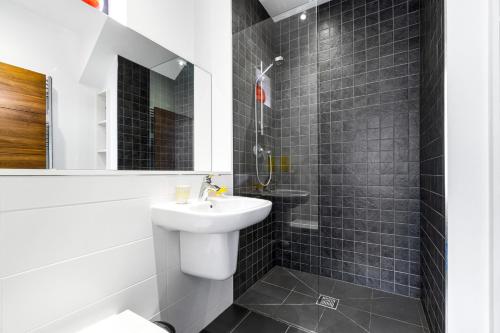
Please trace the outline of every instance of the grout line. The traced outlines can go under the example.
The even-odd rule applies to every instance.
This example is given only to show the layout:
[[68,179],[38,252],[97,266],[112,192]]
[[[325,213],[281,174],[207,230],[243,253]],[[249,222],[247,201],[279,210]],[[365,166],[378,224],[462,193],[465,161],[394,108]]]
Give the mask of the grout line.
[[[307,333],[317,333],[317,332],[307,329],[299,325],[291,323],[287,321],[280,318],[274,318],[270,315],[266,313],[262,312],[258,310],[253,310],[247,309],[251,312],[254,312],[261,315],[279,322],[283,323],[287,325],[298,329]],[[233,332],[232,330],[230,333]]]
[[383,318],[388,319],[402,323],[413,326],[423,328],[423,326],[416,324],[412,323],[402,320],[391,317],[386,316],[377,314],[372,312],[371,315],[372,315]]
[[285,287],[272,283],[262,280],[260,280],[260,282],[282,289],[289,291],[294,289],[295,287],[291,289]]
[[[359,285],[351,282],[340,280],[334,280],[338,281],[352,285],[357,287],[371,289],[373,292],[374,290],[384,292],[393,296],[383,297],[379,297],[376,299],[381,298],[390,298],[394,296],[398,296],[401,297],[416,300],[420,300],[420,298],[409,296],[398,294],[394,292],[391,292],[380,289],[367,287],[368,286]],[[349,298],[352,299],[357,299],[355,298]],[[371,267],[373,266],[368,266]],[[398,272],[400,271],[395,271]]]
[[[303,281],[296,276],[291,272],[288,270],[286,270],[289,274],[300,282],[308,288],[315,293],[319,293],[320,292],[313,289]],[[318,277],[319,279],[319,274]],[[318,282],[319,284],[319,281]]]
[[[334,282],[334,286],[332,290],[333,293],[336,287],[338,281],[344,283],[361,288],[369,289],[373,291],[375,290],[387,293],[388,294],[414,300],[420,300],[420,298],[404,295],[398,294],[394,292],[391,292],[375,288],[371,288],[366,286],[361,285],[346,281],[330,278],[324,277],[331,280]],[[317,294],[319,294],[319,291],[316,291],[311,288],[298,278],[291,272],[287,269],[286,269],[291,275],[312,290]],[[393,296],[390,296],[386,297],[378,297],[375,299],[378,299],[389,298]],[[280,286],[276,285],[277,286],[285,289],[287,289]],[[359,299],[357,298],[348,298],[351,299]],[[320,275],[316,275],[317,277],[321,277]],[[301,293],[302,294],[308,296],[307,294]],[[358,298],[361,299],[367,299],[365,298]],[[265,283],[272,284],[268,282],[267,282]],[[396,271],[394,272],[398,272],[400,271]],[[413,275],[415,274],[411,274],[409,275]],[[368,266],[371,267],[373,266]],[[315,296],[310,296],[313,297]]]
[[[359,312],[367,313],[369,314],[372,312],[364,310],[363,310],[357,307],[351,305],[347,305],[343,303],[342,302],[342,306],[345,307],[355,310]],[[340,305],[340,299],[339,301],[339,307]]]
[[275,303],[271,304],[255,303],[247,303],[245,304],[238,304],[236,305],[245,306],[280,306],[284,304],[281,303],[279,304]]
[[[421,321],[420,312],[419,315],[419,320],[421,324],[420,326],[419,325],[394,318],[376,314],[372,312],[373,306],[370,302],[370,308],[369,312],[359,309],[355,307],[343,304],[347,307],[370,314],[370,318],[369,327],[371,327],[372,315],[374,315],[406,324],[411,325],[416,327],[423,327]],[[389,299],[393,297],[392,295],[413,300],[415,298],[399,295],[397,294],[387,293],[392,296],[374,298],[374,293],[377,289],[361,286],[358,287],[363,288],[369,288],[371,293],[369,298],[349,298],[355,300],[364,300],[368,301],[372,300]],[[297,288],[295,286],[292,290],[280,286],[269,283],[265,281],[261,281],[271,285],[278,287],[282,289],[289,290],[290,292],[282,303],[283,304],[270,304],[276,306],[285,305],[284,303],[293,292],[306,296],[310,297],[310,295],[303,294],[294,290]],[[334,283],[332,290],[332,294],[336,290],[337,284],[338,279],[332,279]],[[305,284],[304,282],[287,269],[286,269],[288,273],[302,283]],[[321,319],[326,311],[324,308],[319,320]],[[306,304],[288,304],[298,306],[302,305],[308,305]],[[359,286],[355,284],[347,282],[344,283]],[[271,318],[276,319],[268,315],[267,316]],[[284,321],[285,323],[289,324],[288,322]],[[311,290],[313,289],[308,286]],[[257,305],[262,305],[260,304],[254,304]]]
[[234,330],[235,330],[242,324],[245,319],[247,319],[252,312],[251,310],[247,309],[248,311],[248,313],[238,322],[234,328],[230,330],[230,333],[234,332]]
[[344,312],[338,311],[338,313],[339,313],[346,318],[352,322],[357,326],[361,328],[364,331],[368,333],[370,332],[364,328],[355,321],[343,313]]
[[[323,311],[319,317],[318,322],[317,330],[319,330],[319,326],[322,319],[324,315],[327,310],[328,309],[324,308]],[[339,301],[340,303],[340,300]]]
[[86,201],[82,201],[70,203],[58,204],[36,207],[18,208],[3,210],[0,212],[5,213],[13,213],[25,211],[32,211],[49,209],[64,208],[86,206],[88,206],[104,204],[115,203],[123,201],[145,200],[149,200],[155,196],[149,196],[145,196],[133,197],[128,197],[121,199],[106,199],[99,201],[91,201],[93,200]]
[[293,292],[293,290],[290,290],[289,294],[284,298],[281,304],[282,306],[285,302]]
[[425,329],[429,329],[429,324],[428,324],[426,316],[424,311],[422,302],[420,302],[418,308],[421,324],[421,326]]
[[424,327],[422,318],[421,309],[421,302],[417,307],[418,309],[419,319],[421,327]]
[[[288,291],[292,289],[290,289],[286,288],[281,286],[264,281],[260,281],[266,284],[280,288]],[[311,294],[306,294],[302,292],[298,291],[295,290],[296,287],[295,286],[292,290],[295,293],[297,293],[301,295],[310,297],[314,298],[314,296],[309,295]]]

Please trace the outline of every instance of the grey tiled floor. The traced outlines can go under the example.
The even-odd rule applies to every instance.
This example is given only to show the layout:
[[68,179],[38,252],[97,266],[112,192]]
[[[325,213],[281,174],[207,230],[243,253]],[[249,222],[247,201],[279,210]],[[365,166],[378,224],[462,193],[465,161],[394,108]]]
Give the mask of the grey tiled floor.
[[[234,303],[267,317],[286,324],[294,328],[293,332],[308,332],[327,333],[331,332],[350,333],[358,332],[383,333],[429,333],[428,328],[423,312],[420,301],[416,299],[405,297],[351,284],[342,281],[321,277],[307,273],[287,269],[277,266],[270,271],[266,276],[255,284]],[[332,310],[315,304],[320,293],[340,299],[337,310]]]

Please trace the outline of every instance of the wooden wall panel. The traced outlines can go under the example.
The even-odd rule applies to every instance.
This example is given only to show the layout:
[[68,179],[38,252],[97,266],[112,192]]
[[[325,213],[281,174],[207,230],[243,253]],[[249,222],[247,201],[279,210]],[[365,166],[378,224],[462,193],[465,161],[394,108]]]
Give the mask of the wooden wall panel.
[[25,95],[41,98],[45,98],[45,90],[40,89],[41,86],[45,87],[46,78],[45,75],[18,67],[6,64],[0,62],[0,77],[4,78],[0,84],[0,90],[13,91]]
[[[23,95],[15,92],[8,91],[4,91],[0,90],[0,107],[16,110],[42,114],[45,115],[46,111],[45,96],[43,99],[36,97],[27,95]],[[45,90],[45,83],[44,88]]]
[[3,63],[0,63],[0,168],[46,168],[46,76],[35,72]]

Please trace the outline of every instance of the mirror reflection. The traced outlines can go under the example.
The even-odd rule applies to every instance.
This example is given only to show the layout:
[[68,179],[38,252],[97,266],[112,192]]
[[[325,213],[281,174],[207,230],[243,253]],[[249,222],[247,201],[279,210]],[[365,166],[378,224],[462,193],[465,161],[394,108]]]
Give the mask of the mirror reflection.
[[118,169],[123,170],[193,170],[193,128],[194,66],[181,58],[177,58],[150,69],[119,56],[118,61]]
[[45,168],[66,169],[153,170],[211,170],[211,129],[207,131],[206,126],[211,124],[211,75],[185,59],[103,14],[100,10],[90,6],[82,0],[58,0],[47,2],[20,0],[3,0],[0,4],[0,168],[21,169],[41,169]]

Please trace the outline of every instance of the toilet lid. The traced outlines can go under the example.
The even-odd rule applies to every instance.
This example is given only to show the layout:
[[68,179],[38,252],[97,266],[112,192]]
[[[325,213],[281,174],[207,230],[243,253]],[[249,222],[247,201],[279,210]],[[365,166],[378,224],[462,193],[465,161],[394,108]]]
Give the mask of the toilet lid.
[[165,333],[165,330],[129,310],[127,310],[119,314],[107,318],[91,326],[78,332],[79,333]]

